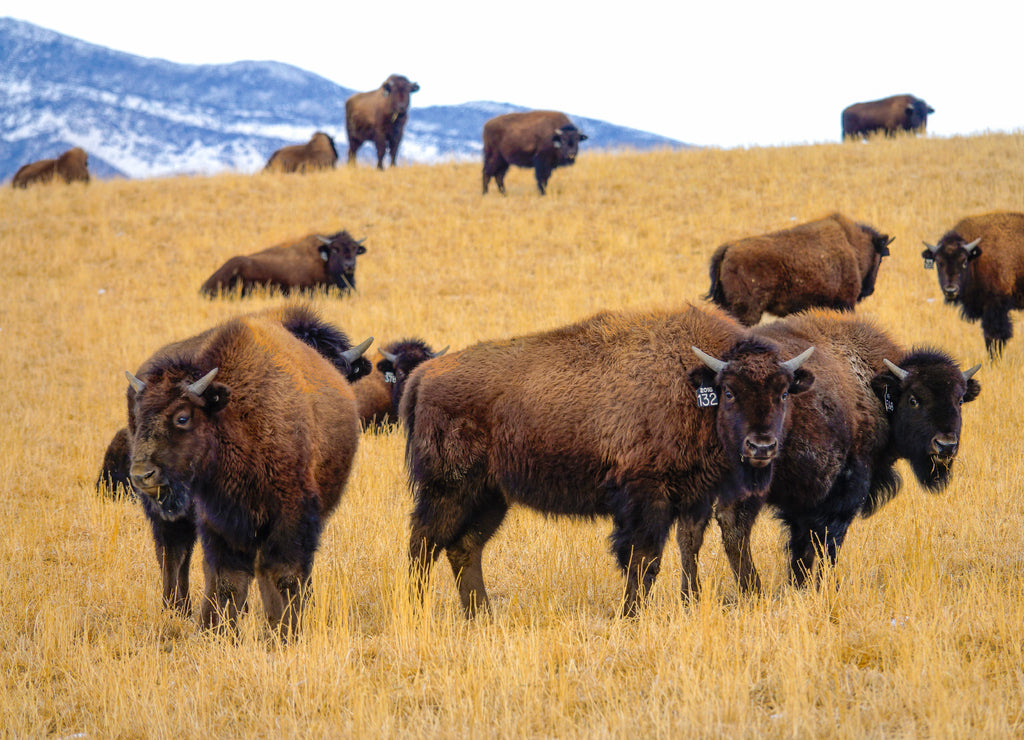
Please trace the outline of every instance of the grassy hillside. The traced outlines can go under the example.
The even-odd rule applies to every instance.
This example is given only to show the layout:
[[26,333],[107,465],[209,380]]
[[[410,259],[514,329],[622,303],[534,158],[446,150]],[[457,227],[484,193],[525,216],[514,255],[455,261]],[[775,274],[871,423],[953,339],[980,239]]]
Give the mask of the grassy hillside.
[[[1024,733],[1024,510],[1020,448],[1024,442],[1024,337],[1013,338],[1000,362],[987,360],[980,330],[942,303],[934,274],[921,269],[921,239],[934,241],[964,215],[994,210],[1024,210],[1024,134],[753,150],[586,154],[571,168],[554,172],[547,197],[538,197],[531,171],[513,170],[507,194],[481,197],[479,165],[412,166],[380,173],[363,167],[305,176],[237,175],[0,190],[0,375],[5,385],[6,422],[0,429],[0,573],[0,700],[3,734],[14,737],[330,737],[334,736],[505,737],[705,736],[756,737],[1008,736]],[[964,437],[954,482],[942,495],[925,494],[904,467],[904,491],[875,517],[853,523],[830,589],[797,591],[787,585],[782,533],[768,516],[757,525],[754,556],[766,585],[764,598],[739,598],[713,524],[699,562],[707,597],[692,610],[679,604],[679,557],[672,538],[650,606],[636,622],[614,618],[624,584],[606,544],[611,523],[550,519],[516,508],[484,554],[494,618],[465,624],[447,565],[436,568],[426,614],[411,609],[407,594],[408,493],[401,431],[364,436],[346,495],[326,530],[314,570],[315,599],[300,640],[283,646],[268,636],[257,598],[236,641],[209,634],[161,610],[159,576],[147,525],[137,504],[105,501],[92,490],[106,443],[125,420],[125,369],[134,370],[157,348],[235,315],[276,304],[279,297],[210,301],[198,296],[199,284],[228,257],[313,231],[346,228],[369,248],[357,266],[357,295],[315,299],[324,314],[357,339],[372,334],[380,343],[410,335],[451,347],[558,326],[600,310],[697,302],[707,289],[707,258],[718,243],[816,218],[837,209],[896,237],[872,295],[858,306],[906,343],[945,347],[965,367],[980,361],[981,398],[964,408]],[[198,599],[202,578],[199,554],[193,562],[193,598]]]

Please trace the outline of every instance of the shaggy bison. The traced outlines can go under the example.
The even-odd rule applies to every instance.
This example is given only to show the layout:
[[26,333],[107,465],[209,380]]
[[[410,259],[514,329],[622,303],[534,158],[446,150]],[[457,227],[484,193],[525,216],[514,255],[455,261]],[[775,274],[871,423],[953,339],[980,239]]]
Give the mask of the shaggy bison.
[[[922,349],[907,351],[871,322],[844,314],[818,310],[754,328],[753,334],[779,347],[783,353],[796,353],[813,346],[816,350],[805,366],[816,378],[812,388],[792,401],[790,433],[777,461],[766,499],[788,529],[792,578],[801,585],[814,567],[817,548],[822,548],[829,562],[834,564],[850,523],[858,515],[869,517],[898,492],[902,480],[893,467],[899,458],[907,461],[921,485],[934,492],[945,488],[960,444],[961,404],[977,398],[981,387],[972,377],[980,365],[964,372],[941,351]],[[732,518],[752,525],[760,499],[750,497],[735,504],[743,514]],[[739,550],[729,555],[732,562],[749,550],[750,526],[731,544]]]
[[411,95],[420,89],[419,84],[408,80],[405,76],[393,74],[386,79],[378,89],[368,92],[356,93],[346,100],[346,125],[349,145],[348,158],[349,165],[355,162],[357,149],[366,141],[373,141],[377,155],[377,169],[384,170],[383,161],[386,154],[390,151],[390,165],[394,166],[407,118]]
[[570,120],[565,114],[554,111],[532,111],[506,114],[488,120],[483,127],[483,193],[487,194],[490,178],[494,178],[500,192],[505,194],[504,177],[510,165],[533,168],[540,194],[544,196],[550,175],[556,167],[572,165],[578,153],[579,143],[588,139]]
[[898,95],[875,101],[856,103],[845,108],[842,113],[842,135],[843,139],[859,137],[863,138],[872,133],[883,132],[889,136],[901,131],[924,132],[926,128],[927,116],[936,111],[923,100],[912,95]]
[[746,238],[719,246],[710,260],[710,288],[706,297],[727,310],[748,326],[756,324],[765,311],[782,316],[811,307],[827,307],[853,311],[854,304],[873,293],[881,259],[889,254],[888,246],[893,239],[864,224],[858,224],[838,212],[825,218],[773,233]]
[[338,158],[336,147],[332,137],[323,132],[316,132],[307,144],[287,146],[277,150],[272,154],[265,167],[264,171],[277,171],[287,173],[309,171],[334,168]]
[[434,353],[423,340],[411,338],[390,343],[379,350],[381,357],[369,375],[353,385],[363,429],[377,429],[397,422],[397,412],[406,381],[411,372],[424,361],[444,355],[448,347]]
[[251,255],[232,257],[206,280],[199,290],[210,298],[231,291],[240,285],[240,295],[245,296],[258,286],[276,288],[286,295],[293,290],[308,291],[336,288],[346,293],[355,287],[356,256],[366,253],[364,240],[356,241],[344,230],[328,236],[312,233],[297,241],[286,241]]
[[12,188],[26,188],[29,184],[50,182],[59,179],[66,183],[77,181],[88,183],[90,179],[88,168],[88,158],[86,152],[77,146],[60,155],[57,159],[49,159],[37,161],[23,166],[17,171],[12,180]]
[[[731,501],[765,489],[788,428],[789,397],[811,386],[814,376],[799,367],[810,351],[784,360],[771,344],[747,339],[746,330],[722,312],[689,307],[677,312],[603,313],[565,328],[497,342],[485,342],[425,363],[412,373],[399,406],[407,437],[407,462],[414,495],[409,552],[414,586],[421,595],[434,560],[445,550],[467,617],[489,608],[482,573],[482,550],[515,502],[549,514],[584,517],[609,516],[613,519],[612,549],[627,580],[624,613],[635,614],[659,571],[664,544],[674,521],[682,560],[682,594],[686,597],[697,593],[697,556],[715,500]],[[736,523],[722,520],[723,539],[728,542],[737,530]]]
[[962,317],[970,322],[981,320],[986,349],[993,358],[1000,356],[1006,342],[1013,336],[1013,325],[1009,311],[1024,309],[1024,213],[996,212],[963,219],[942,237],[936,246],[925,243],[927,249],[922,252],[926,268],[935,267],[945,303],[959,304]]
[[[255,573],[269,622],[285,634],[295,633],[310,582],[313,559],[325,518],[334,510],[344,489],[358,441],[359,428],[354,393],[337,364],[355,356],[347,352],[348,338],[306,306],[294,306],[239,318],[158,350],[130,379],[127,393],[131,480],[152,526],[158,562],[162,568],[164,604],[189,613],[188,569],[197,531],[203,547],[206,588],[200,616],[204,626],[233,625],[245,602]],[[296,332],[319,344],[319,352],[295,336]]]

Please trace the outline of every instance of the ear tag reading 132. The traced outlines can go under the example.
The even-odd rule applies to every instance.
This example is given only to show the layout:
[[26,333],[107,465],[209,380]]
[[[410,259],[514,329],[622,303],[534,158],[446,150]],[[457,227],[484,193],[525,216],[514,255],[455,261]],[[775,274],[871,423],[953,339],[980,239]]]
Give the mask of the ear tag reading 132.
[[384,381],[389,384],[394,384],[397,380],[396,373],[388,371],[384,373]]
[[930,258],[925,258],[924,261],[924,265],[925,269],[933,269],[934,267],[934,259]]
[[700,386],[697,391],[696,395],[698,407],[710,407],[719,405],[717,393],[713,387]]

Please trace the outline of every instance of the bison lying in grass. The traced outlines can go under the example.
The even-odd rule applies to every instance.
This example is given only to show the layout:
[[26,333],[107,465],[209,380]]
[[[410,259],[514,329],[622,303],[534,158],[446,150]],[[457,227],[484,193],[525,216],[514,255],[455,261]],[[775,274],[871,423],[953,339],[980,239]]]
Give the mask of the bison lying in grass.
[[274,152],[269,159],[264,169],[266,171],[277,171],[285,173],[302,172],[334,168],[338,158],[334,141],[329,135],[323,132],[316,132],[306,144],[286,146]]
[[773,233],[746,238],[719,246],[710,260],[710,288],[706,297],[727,310],[748,326],[756,325],[765,311],[781,317],[813,306],[853,311],[856,303],[873,293],[881,259],[889,254],[888,246],[893,239],[864,224],[858,224],[838,212],[825,218]]
[[37,161],[23,166],[17,171],[12,180],[12,188],[26,188],[29,184],[44,183],[59,180],[69,184],[76,181],[88,183],[90,179],[88,168],[88,158],[86,152],[77,146],[61,154],[58,158]]

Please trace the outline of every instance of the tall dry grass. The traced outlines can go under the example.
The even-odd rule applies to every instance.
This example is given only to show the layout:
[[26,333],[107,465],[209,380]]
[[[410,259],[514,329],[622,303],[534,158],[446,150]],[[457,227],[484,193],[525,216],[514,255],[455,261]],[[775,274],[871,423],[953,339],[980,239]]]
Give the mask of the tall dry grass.
[[[1011,341],[1001,362],[985,360],[981,331],[941,304],[933,273],[922,270],[920,239],[934,240],[964,214],[1024,207],[1024,134],[749,150],[600,154],[586,151],[573,169],[555,171],[547,198],[539,198],[529,171],[510,172],[508,197],[481,196],[478,165],[411,166],[382,173],[363,167],[305,176],[233,175],[0,190],[0,363],[6,422],[0,429],[0,724],[8,737],[642,737],[998,737],[1024,734],[1024,561],[1022,555],[1023,337]],[[797,592],[787,585],[781,533],[769,516],[756,526],[755,557],[767,585],[763,598],[738,598],[713,524],[700,558],[707,598],[690,610],[679,604],[679,556],[672,545],[647,611],[636,621],[614,619],[623,585],[607,546],[610,523],[551,519],[515,509],[484,555],[494,618],[464,623],[448,568],[438,567],[424,614],[406,600],[407,492],[401,431],[363,437],[347,493],[325,532],[314,570],[316,595],[300,639],[283,646],[268,636],[258,603],[242,622],[237,641],[208,634],[160,609],[158,573],[146,523],[136,504],[105,501],[92,488],[107,441],[124,420],[124,375],[163,344],[280,299],[209,301],[198,296],[198,286],[225,258],[316,229],[346,228],[368,243],[357,269],[358,295],[316,299],[324,314],[358,338],[372,334],[380,342],[416,334],[441,347],[558,326],[598,310],[679,304],[707,291],[706,260],[717,243],[817,217],[838,209],[897,237],[873,295],[859,306],[908,344],[939,344],[965,364],[983,361],[981,398],[965,407],[965,433],[955,481],[942,495],[924,494],[904,467],[905,490],[876,516],[853,524],[830,588]],[[202,581],[198,555],[192,569],[195,597]]]

